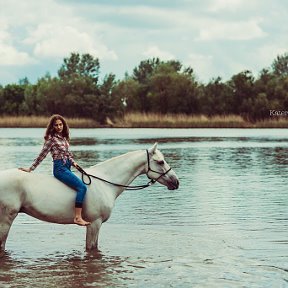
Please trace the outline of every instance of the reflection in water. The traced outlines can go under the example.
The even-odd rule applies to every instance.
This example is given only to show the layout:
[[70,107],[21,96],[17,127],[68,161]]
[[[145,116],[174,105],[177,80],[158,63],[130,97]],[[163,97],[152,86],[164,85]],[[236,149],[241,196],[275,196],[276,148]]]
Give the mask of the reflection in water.
[[[18,216],[12,228],[7,244],[8,253],[0,262],[0,287],[7,287],[122,287],[287,287],[288,279],[287,231],[288,225],[287,194],[288,177],[288,130],[218,129],[81,129],[73,131],[72,149],[79,164],[85,168],[128,151],[148,148],[157,141],[167,161],[180,177],[180,190],[170,191],[158,184],[141,191],[126,191],[117,200],[112,216],[103,226],[99,236],[101,253],[89,254],[84,253],[84,230],[69,226],[47,224],[23,215]],[[43,131],[35,129],[17,129],[13,132],[3,129],[0,138],[0,154],[3,169],[29,165],[41,149]],[[40,173],[51,173],[51,159],[47,158],[37,169]],[[135,185],[146,183],[148,178],[144,175],[136,179]]]
[[8,254],[5,255],[4,259],[1,259],[1,270],[0,283],[11,283],[4,286],[7,287],[79,287],[119,287],[123,277],[128,278],[130,270],[122,266],[122,262],[126,260],[119,257],[108,257],[98,252],[97,253],[77,256],[73,254],[71,255],[55,255],[44,258],[39,258],[35,260],[24,260],[16,261]]
[[101,162],[101,159],[99,155],[96,151],[85,151],[81,150],[83,151],[75,151],[73,154],[75,159],[79,159],[79,161],[77,163],[82,167],[89,167],[95,165],[100,162]]
[[82,145],[89,146],[94,146],[101,143],[98,142],[100,141],[95,138],[92,138],[83,137],[79,138],[71,139],[70,145],[73,146],[77,146],[79,145],[84,146]]

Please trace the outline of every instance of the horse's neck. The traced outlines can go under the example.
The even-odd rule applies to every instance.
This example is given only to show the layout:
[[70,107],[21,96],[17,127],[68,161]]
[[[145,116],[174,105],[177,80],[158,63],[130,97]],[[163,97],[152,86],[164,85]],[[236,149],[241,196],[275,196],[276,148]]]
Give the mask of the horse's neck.
[[[145,172],[146,162],[147,162],[146,155],[145,151],[133,151],[135,152],[130,152],[123,155],[118,156],[99,164],[88,169],[90,173],[101,177],[102,175],[104,179],[115,183],[125,185],[129,185],[136,177]],[[113,186],[115,195],[116,199],[124,190],[124,188]]]

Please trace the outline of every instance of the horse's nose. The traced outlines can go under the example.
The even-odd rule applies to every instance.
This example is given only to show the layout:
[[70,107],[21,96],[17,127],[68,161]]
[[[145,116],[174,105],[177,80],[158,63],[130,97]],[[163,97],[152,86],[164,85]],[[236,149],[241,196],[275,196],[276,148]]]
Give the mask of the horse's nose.
[[173,187],[173,191],[174,189],[178,189],[179,185],[179,181],[178,178],[174,177],[173,178],[172,183]]
[[177,190],[179,188],[179,184],[180,184],[178,179],[175,180],[175,186]]

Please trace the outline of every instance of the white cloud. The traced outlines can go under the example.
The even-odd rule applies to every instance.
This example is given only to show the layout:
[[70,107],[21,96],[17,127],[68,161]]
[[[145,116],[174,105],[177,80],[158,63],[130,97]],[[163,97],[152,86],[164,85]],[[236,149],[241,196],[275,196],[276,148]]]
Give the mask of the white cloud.
[[60,26],[56,24],[51,23],[47,24],[40,24],[35,31],[33,31],[30,35],[25,41],[25,43],[34,45],[34,52],[35,56],[39,57],[50,58],[57,58],[64,57],[68,55],[72,52],[89,53],[101,59],[117,60],[117,56],[115,52],[107,48],[104,44],[99,41],[97,41],[95,37],[86,32],[82,32],[76,28],[68,25]]
[[[33,0],[28,0],[24,2],[19,2],[12,0],[4,5],[1,5],[0,16],[2,20],[9,24],[10,31],[14,31],[13,38],[17,40],[17,43],[12,43],[8,46],[5,40],[5,48],[2,41],[2,53],[1,58],[6,58],[6,62],[11,62],[10,58],[14,58],[18,55],[18,63],[28,63],[33,58],[26,52],[17,52],[16,44],[23,47],[35,58],[42,62],[46,59],[52,60],[66,57],[72,52],[89,53],[100,59],[109,60],[115,60],[118,58],[116,52],[108,48],[100,37],[102,30],[98,27],[96,22],[88,22],[85,18],[80,16],[74,6],[52,0],[41,2]],[[12,56],[6,57],[7,53]],[[0,29],[0,40],[1,38],[1,27]]]
[[256,51],[251,52],[251,58],[255,59],[255,65],[257,69],[258,70],[254,72],[258,72],[264,68],[269,68],[278,55],[282,55],[287,52],[288,39],[287,41],[283,41],[282,45],[279,43],[271,43],[267,45],[264,45],[256,49],[254,50]]
[[244,5],[243,0],[213,0],[208,10],[212,12],[218,12],[223,10],[227,10],[234,11],[240,7],[244,7],[242,6],[247,5],[247,2],[254,2],[252,1],[246,1],[246,2]]
[[30,64],[35,62],[34,61],[28,54],[24,52],[18,51],[13,47],[8,45],[3,45],[1,42],[0,45],[0,66],[18,66]]
[[[72,52],[89,53],[101,60],[102,73],[115,73],[118,77],[136,66],[144,58],[158,57],[164,60],[179,59],[194,68],[196,73],[206,80],[215,76],[232,75],[244,69],[254,70],[270,65],[277,55],[287,52],[287,29],[285,25],[287,17],[286,1],[276,0],[271,4],[268,0],[212,0],[200,1],[182,0],[176,5],[170,1],[162,1],[153,3],[142,1],[125,1],[120,3],[113,1],[71,1],[47,0],[43,1],[33,0],[20,1],[12,0],[8,1],[0,0],[0,64],[15,65],[25,65],[25,69],[20,67],[5,70],[10,73],[21,76],[21,68],[27,76],[36,79],[43,73],[57,71],[60,58],[67,57]],[[117,59],[117,65],[111,60]],[[29,65],[34,60],[34,65]]]
[[144,56],[148,58],[158,57],[159,58],[162,60],[168,60],[175,59],[174,55],[166,51],[160,50],[158,46],[154,45],[156,46],[151,46],[146,49],[143,53],[143,57]]
[[[11,72],[10,73],[8,69],[0,69],[0,73],[1,85],[4,85],[13,83],[17,83],[19,81],[19,77],[15,76],[15,73]],[[4,82],[3,80],[4,78]]]
[[2,22],[0,25],[0,65],[3,66],[19,66],[34,63],[34,60],[25,52],[20,51],[13,46],[12,35],[7,31],[8,29],[8,25]]
[[200,78],[204,76],[208,78],[212,78],[218,76],[215,72],[213,64],[213,58],[211,55],[207,55],[195,53],[190,53],[188,56],[188,60],[185,61],[185,64],[193,68],[195,74]]
[[260,20],[256,19],[247,21],[229,22],[230,21],[225,22],[220,20],[218,21],[212,21],[215,23],[207,23],[206,27],[200,29],[199,35],[196,40],[204,41],[208,41],[221,39],[232,40],[249,40],[257,38],[261,38],[266,36],[266,34],[259,25]]

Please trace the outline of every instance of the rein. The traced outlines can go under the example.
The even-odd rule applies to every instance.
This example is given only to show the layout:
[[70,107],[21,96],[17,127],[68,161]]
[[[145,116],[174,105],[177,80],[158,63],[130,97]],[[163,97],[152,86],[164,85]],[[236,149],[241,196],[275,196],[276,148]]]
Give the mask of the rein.
[[[92,181],[91,177],[92,178],[97,179],[104,182],[115,186],[124,188],[127,190],[140,190],[148,187],[152,185],[162,177],[168,173],[172,168],[169,168],[166,172],[162,173],[159,172],[152,169],[151,170],[150,164],[149,153],[147,149],[146,151],[147,157],[148,169],[146,173],[146,175],[150,180],[147,184],[141,185],[134,185],[136,186],[117,184],[119,183],[114,183],[105,179],[99,177],[91,174],[89,174],[82,168],[78,165],[79,166],[75,168],[83,175],[81,176],[83,184],[90,185]],[[157,179],[153,179],[149,177],[148,173],[151,171],[160,175]],[[85,182],[85,178],[84,180],[85,175],[88,179],[88,182]]]

